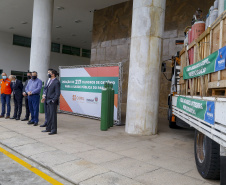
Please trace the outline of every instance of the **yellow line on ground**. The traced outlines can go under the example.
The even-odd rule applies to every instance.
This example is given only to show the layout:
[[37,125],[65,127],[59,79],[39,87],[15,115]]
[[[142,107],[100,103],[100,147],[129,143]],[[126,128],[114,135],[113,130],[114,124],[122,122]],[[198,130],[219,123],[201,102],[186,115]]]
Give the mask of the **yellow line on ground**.
[[34,173],[47,181],[52,184],[57,185],[63,185],[63,184],[54,179],[41,171],[31,165],[19,158],[2,148],[0,146],[0,152],[1,152],[7,156],[8,157],[12,159],[21,165],[28,169]]

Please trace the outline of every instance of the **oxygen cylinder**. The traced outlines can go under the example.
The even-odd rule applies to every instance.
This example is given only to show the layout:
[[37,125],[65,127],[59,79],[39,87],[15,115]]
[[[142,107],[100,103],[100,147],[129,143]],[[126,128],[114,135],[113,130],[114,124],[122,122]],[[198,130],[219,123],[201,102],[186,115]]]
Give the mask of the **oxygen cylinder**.
[[225,0],[218,0],[218,17],[222,14],[225,9],[224,7],[225,5]]
[[113,84],[110,84],[110,127],[113,127],[114,123],[114,93]]
[[45,112],[44,107],[44,103],[41,102],[44,89],[44,82],[42,82],[42,86],[40,94],[40,102],[39,111],[40,113],[44,113]]
[[110,111],[111,107],[111,102],[110,104],[111,100],[111,92],[110,83],[107,84],[108,96],[108,111],[107,115],[108,119],[108,128],[110,128],[111,116],[111,109]]
[[101,123],[100,127],[101,131],[107,131],[109,127],[108,126],[108,113],[109,115],[108,111],[109,113],[108,103],[109,93],[107,88],[108,88],[107,82],[106,84],[105,82],[104,87],[102,90],[102,94],[101,107]]
[[218,0],[215,0],[214,3],[214,9],[218,9],[218,4],[219,4]]
[[203,21],[197,21],[197,23],[196,21],[192,27],[192,31],[193,37],[192,35],[193,40],[197,39],[205,30],[205,22]]
[[214,21],[213,10],[214,12],[214,8],[215,7],[211,6],[209,12],[210,12],[209,15],[209,26],[211,26]]
[[207,14],[206,23],[205,29],[207,29],[209,26],[209,14]]
[[214,9],[211,13],[210,20],[210,24],[211,26],[216,19],[217,19],[218,15],[218,10],[216,9],[215,11]]

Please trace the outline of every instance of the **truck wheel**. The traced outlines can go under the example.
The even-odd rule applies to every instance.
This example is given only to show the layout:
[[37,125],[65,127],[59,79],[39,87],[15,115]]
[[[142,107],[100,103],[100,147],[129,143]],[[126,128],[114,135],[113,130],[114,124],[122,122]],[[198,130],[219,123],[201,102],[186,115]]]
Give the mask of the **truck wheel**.
[[196,130],[195,133],[195,138],[194,145],[195,155],[196,165],[199,172],[202,177],[206,179],[213,179],[215,180],[220,179],[220,145],[214,141],[212,140],[202,133]]
[[176,125],[179,127],[189,129],[194,129],[191,127],[189,127],[191,126],[179,118],[177,116],[176,118]]

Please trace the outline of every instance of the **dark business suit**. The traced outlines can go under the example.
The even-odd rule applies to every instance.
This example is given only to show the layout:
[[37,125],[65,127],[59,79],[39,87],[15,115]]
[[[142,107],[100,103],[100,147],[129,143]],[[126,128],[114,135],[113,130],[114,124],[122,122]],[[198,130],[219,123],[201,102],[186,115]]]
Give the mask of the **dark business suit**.
[[14,113],[13,117],[16,118],[20,118],[22,111],[22,101],[23,97],[22,93],[23,89],[23,85],[21,81],[20,80],[16,80],[16,82],[11,82],[10,86],[11,86],[12,91],[14,100]]
[[[25,119],[27,119],[28,121],[30,114],[30,113],[28,101],[28,98],[29,97],[25,96],[25,102],[26,112]],[[29,80],[26,80],[25,85],[23,87],[23,92],[25,92],[26,93],[25,89],[27,85]]]
[[57,133],[57,105],[59,104],[60,90],[60,83],[58,79],[56,78],[50,82],[49,83],[46,89],[46,94],[45,103],[47,106],[47,111],[48,117],[46,130],[49,131],[54,132],[52,133]]
[[[45,102],[44,104],[45,118],[44,126],[45,125],[47,125],[48,116],[47,111],[47,106]],[[45,84],[44,88],[43,93],[44,94],[46,95],[46,91],[48,86],[48,84],[50,80],[51,79],[48,79]]]

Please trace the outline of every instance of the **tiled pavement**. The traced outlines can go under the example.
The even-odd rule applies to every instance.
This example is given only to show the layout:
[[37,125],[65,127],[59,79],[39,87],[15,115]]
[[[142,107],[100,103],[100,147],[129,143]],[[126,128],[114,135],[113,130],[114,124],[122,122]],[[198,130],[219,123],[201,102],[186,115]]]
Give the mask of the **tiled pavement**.
[[[219,181],[209,181],[202,178],[197,172],[195,162],[193,151],[193,143],[194,131],[185,129],[172,130],[168,128],[167,120],[161,118],[159,121],[159,134],[155,136],[134,136],[126,134],[124,126],[116,126],[105,132],[101,132],[99,128],[99,121],[62,114],[58,114],[58,134],[50,136],[41,132],[42,128],[28,125],[25,122],[12,120],[0,119],[0,143],[10,148],[28,158],[31,159],[76,184],[85,185],[181,185],[215,185],[220,184]],[[43,123],[44,115],[40,114],[40,123]]]

